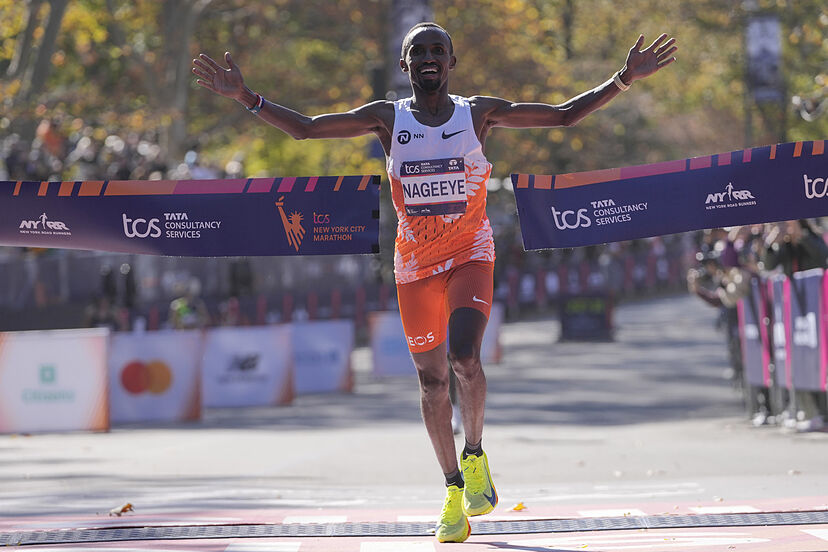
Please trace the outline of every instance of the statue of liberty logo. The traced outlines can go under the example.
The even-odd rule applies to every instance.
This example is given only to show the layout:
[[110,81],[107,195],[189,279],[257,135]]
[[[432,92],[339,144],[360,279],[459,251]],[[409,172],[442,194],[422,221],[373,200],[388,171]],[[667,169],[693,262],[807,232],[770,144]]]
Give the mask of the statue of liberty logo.
[[305,231],[301,224],[303,217],[301,213],[294,211],[287,216],[284,210],[284,196],[280,196],[275,204],[278,208],[283,224],[287,239],[289,244],[293,246],[297,252],[303,238]]

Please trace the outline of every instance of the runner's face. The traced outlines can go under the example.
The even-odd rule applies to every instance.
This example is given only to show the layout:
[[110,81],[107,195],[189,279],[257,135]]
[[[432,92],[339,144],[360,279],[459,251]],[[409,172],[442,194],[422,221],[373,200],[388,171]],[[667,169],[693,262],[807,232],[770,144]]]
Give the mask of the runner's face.
[[402,70],[408,72],[412,84],[426,92],[433,92],[439,89],[448,79],[448,71],[452,70],[456,62],[455,58],[450,52],[449,40],[446,34],[437,29],[427,27],[416,31],[411,37],[411,42],[407,50],[405,59],[401,61]]

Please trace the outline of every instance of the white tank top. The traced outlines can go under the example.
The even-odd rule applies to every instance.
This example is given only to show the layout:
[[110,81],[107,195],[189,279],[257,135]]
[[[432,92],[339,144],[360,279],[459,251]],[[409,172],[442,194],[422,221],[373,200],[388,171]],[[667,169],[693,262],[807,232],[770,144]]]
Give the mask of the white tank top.
[[455,108],[451,118],[442,126],[432,127],[419,123],[411,112],[411,98],[396,101],[394,126],[390,153],[387,160],[387,169],[392,188],[392,199],[398,218],[395,258],[395,274],[397,283],[406,283],[436,274],[462,263],[474,260],[494,262],[494,247],[491,227],[485,211],[487,183],[492,167],[482,152],[482,146],[474,130],[468,98],[451,95]]

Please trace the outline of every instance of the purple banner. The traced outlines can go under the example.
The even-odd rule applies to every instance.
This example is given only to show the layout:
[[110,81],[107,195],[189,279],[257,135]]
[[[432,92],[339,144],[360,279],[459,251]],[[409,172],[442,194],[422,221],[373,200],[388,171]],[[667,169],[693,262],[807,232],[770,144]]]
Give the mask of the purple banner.
[[822,362],[822,351],[823,343],[821,311],[822,303],[823,269],[813,269],[806,271],[794,273],[789,285],[790,291],[788,301],[789,312],[787,333],[790,338],[790,352],[791,380],[794,389],[801,390],[821,391],[825,389],[824,369]]
[[257,256],[369,254],[378,252],[379,212],[379,176],[355,176],[295,177],[219,180],[50,182],[0,181],[0,245],[81,249],[176,256]]
[[745,380],[750,385],[760,387],[767,387],[771,386],[769,367],[770,359],[769,348],[770,344],[767,333],[767,327],[764,322],[767,318],[764,288],[757,276],[751,279],[751,292],[737,303]]
[[771,339],[773,352],[774,376],[774,383],[778,386],[784,388],[792,388],[788,341],[786,329],[787,317],[786,298],[789,294],[789,283],[785,274],[776,274],[767,283],[772,305],[772,326]]
[[774,145],[688,159],[645,165],[551,176],[518,174],[512,176],[525,249],[567,248],[669,234],[693,230],[824,216],[828,214],[828,158],[825,154],[825,140]]

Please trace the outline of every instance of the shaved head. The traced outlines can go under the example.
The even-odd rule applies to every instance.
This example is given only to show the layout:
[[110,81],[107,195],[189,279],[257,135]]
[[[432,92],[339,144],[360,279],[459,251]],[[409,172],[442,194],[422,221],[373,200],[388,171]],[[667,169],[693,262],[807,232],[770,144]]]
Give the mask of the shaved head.
[[435,29],[445,34],[448,40],[449,53],[453,55],[453,44],[450,35],[443,27],[436,23],[432,22],[423,22],[415,25],[408,31],[403,40],[401,50],[401,59],[405,59],[406,53],[411,44],[411,38],[418,30],[428,28]]

